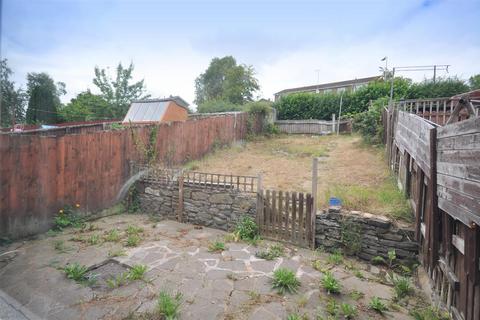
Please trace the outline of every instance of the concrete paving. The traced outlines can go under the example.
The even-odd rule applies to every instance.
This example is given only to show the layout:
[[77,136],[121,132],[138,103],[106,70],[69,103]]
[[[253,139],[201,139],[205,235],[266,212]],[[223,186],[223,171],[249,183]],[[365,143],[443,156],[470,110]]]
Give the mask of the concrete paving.
[[[14,244],[5,248],[0,248],[0,253],[15,250],[17,254],[0,265],[0,289],[18,302],[18,306],[40,319],[119,319],[155,310],[158,294],[162,289],[174,293],[179,292],[183,294],[180,319],[286,319],[289,314],[296,313],[314,319],[318,315],[327,318],[326,305],[330,299],[356,305],[359,313],[357,319],[382,319],[367,307],[372,296],[378,296],[388,302],[392,297],[392,287],[382,283],[382,271],[376,268],[369,272],[371,267],[353,259],[344,265],[332,266],[327,263],[327,254],[285,245],[286,255],[271,261],[256,258],[255,253],[268,247],[273,242],[263,241],[257,248],[242,242],[226,243],[227,249],[221,253],[208,252],[210,241],[223,240],[225,232],[208,228],[200,228],[172,221],[154,221],[146,215],[119,215],[100,219],[84,229],[69,229],[53,237],[42,236],[38,239]],[[127,267],[139,264],[147,265],[146,281],[130,281],[116,288],[99,290],[67,279],[62,269],[66,264],[76,262],[93,268],[109,259]],[[281,267],[292,269],[302,282],[297,294],[280,295],[272,289],[271,282],[273,271]],[[341,295],[328,295],[319,284],[323,274],[312,267],[313,260],[321,260],[321,265],[333,272],[342,285]],[[0,319],[29,319],[16,308],[0,300]],[[139,234],[141,241],[137,247],[125,247],[126,229],[133,224],[144,229]],[[406,308],[400,307],[395,311],[386,313],[386,318],[397,319],[409,319]],[[116,228],[122,238],[117,242],[105,241],[107,233]],[[123,251],[124,255],[111,257]],[[363,274],[363,278],[358,277],[358,272]],[[352,292],[360,293],[356,298]],[[100,241],[94,241],[96,234]]]

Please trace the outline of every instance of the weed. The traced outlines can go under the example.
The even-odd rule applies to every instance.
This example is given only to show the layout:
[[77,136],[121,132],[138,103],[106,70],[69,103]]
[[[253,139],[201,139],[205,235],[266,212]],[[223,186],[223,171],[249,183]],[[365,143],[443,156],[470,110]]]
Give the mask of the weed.
[[90,236],[87,240],[87,242],[91,245],[96,245],[100,243],[100,235],[98,234],[94,234]]
[[286,292],[291,293],[296,293],[298,288],[301,284],[297,278],[294,272],[286,268],[279,268],[273,272],[272,288],[277,290],[281,294],[285,294]]
[[350,298],[351,298],[356,301],[357,301],[363,297],[364,297],[364,293],[360,292],[356,290],[352,290],[349,294]]
[[137,235],[141,233],[143,233],[144,229],[142,227],[138,227],[133,225],[129,225],[126,230],[126,234],[129,235]]
[[182,294],[178,292],[174,295],[171,294],[165,291],[161,291],[159,295],[157,307],[160,314],[167,320],[176,320],[178,317],[182,300]]
[[82,226],[84,222],[83,223],[83,218],[80,217],[74,208],[70,206],[66,206],[64,209],[60,209],[58,214],[54,219],[54,230],[60,231],[68,227],[75,227],[77,228]]
[[68,279],[71,279],[78,283],[83,283],[89,279],[86,276],[87,271],[88,273],[88,268],[85,266],[79,264],[79,263],[76,262],[71,264],[66,265],[63,269]]
[[109,231],[105,237],[105,241],[110,242],[118,242],[120,239],[120,234],[118,230],[117,229],[113,229]]
[[136,234],[129,234],[126,240],[126,246],[131,247],[137,247],[140,242],[141,238]]
[[64,241],[62,240],[57,240],[55,241],[54,242],[54,246],[55,250],[59,252],[60,253],[64,253],[68,252],[71,248],[70,248],[66,246]]
[[337,250],[330,254],[328,258],[328,263],[332,264],[333,265],[338,265],[343,263],[343,257],[342,253],[338,250]]
[[113,289],[122,286],[126,284],[129,278],[129,273],[125,272],[106,280],[107,286],[111,289]]
[[388,255],[389,267],[392,268],[393,266],[393,264],[396,259],[396,251],[393,249],[388,251]]
[[297,301],[297,304],[299,308],[302,308],[306,306],[308,302],[308,297],[306,295],[302,295]]
[[140,280],[144,278],[145,272],[147,271],[147,267],[146,265],[136,264],[138,265],[133,265],[131,269],[129,270],[128,275],[128,279],[131,280]]
[[136,186],[134,185],[129,188],[127,196],[125,202],[126,202],[127,212],[130,213],[135,213],[139,211],[141,203],[140,202],[139,192]]
[[369,304],[369,308],[375,311],[380,314],[382,314],[387,310],[387,306],[381,301],[379,297],[373,296],[375,297],[372,297]]
[[440,309],[430,306],[429,307],[416,309],[410,312],[410,315],[416,320],[450,320],[450,316],[449,316],[448,312],[440,310]]
[[239,234],[236,232],[231,232],[233,233],[226,234],[224,237],[224,241],[227,242],[237,242],[241,240]]
[[331,272],[326,272],[323,277],[321,281],[322,287],[330,294],[336,294],[340,292],[341,285],[340,285],[339,281],[335,278]]
[[329,299],[326,306],[326,312],[332,316],[336,316],[338,315],[339,307],[338,303],[333,299]]
[[413,292],[413,287],[412,287],[410,279],[409,279],[405,277],[400,277],[394,276],[393,273],[390,277],[392,283],[393,283],[394,287],[394,291],[397,299],[401,299],[409,295]]
[[258,238],[258,226],[252,217],[246,215],[245,214],[237,224],[235,230],[236,233],[238,233],[239,238],[243,240],[253,240]]
[[287,316],[287,320],[307,320],[310,318],[305,314],[301,315],[297,313],[292,313],[294,314],[290,314]]
[[223,251],[226,250],[226,247],[224,242],[216,241],[210,243],[208,249],[209,252],[214,252],[218,253]]
[[371,263],[375,265],[386,265],[386,262],[384,258],[380,256],[376,256],[371,259]]
[[342,303],[341,306],[342,313],[345,319],[352,319],[356,316],[358,312],[356,307],[351,305],[347,303]]
[[320,260],[315,260],[312,262],[312,266],[314,269],[323,273],[328,272],[328,268],[323,266],[322,261]]
[[261,297],[262,296],[258,293],[254,291],[249,291],[248,294],[250,298],[250,300],[251,300],[256,303],[260,301]]
[[121,249],[116,249],[118,250],[109,251],[108,253],[108,257],[114,257],[125,256],[127,255],[125,250]]
[[354,255],[360,252],[362,244],[362,229],[359,224],[348,220],[341,221],[341,241],[345,251],[347,254]]
[[359,270],[355,270],[354,273],[355,276],[360,279],[365,279],[365,277],[363,273]]
[[267,260],[273,260],[279,257],[284,255],[284,247],[278,244],[276,244],[271,246],[265,251],[260,251],[255,254],[256,257]]

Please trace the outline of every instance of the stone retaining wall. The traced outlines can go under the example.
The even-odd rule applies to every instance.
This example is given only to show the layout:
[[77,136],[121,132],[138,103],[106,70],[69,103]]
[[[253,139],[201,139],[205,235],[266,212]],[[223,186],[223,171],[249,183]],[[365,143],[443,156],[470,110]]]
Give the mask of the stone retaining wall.
[[394,249],[398,260],[405,263],[410,262],[416,259],[418,252],[418,245],[414,240],[414,232],[413,228],[403,227],[399,226],[387,217],[352,211],[350,212],[323,212],[316,217],[316,247],[322,247],[329,251],[340,248],[365,260],[371,260],[373,257],[378,256],[388,259],[388,251]]
[[[225,230],[232,230],[241,216],[247,214],[254,218],[256,213],[256,194],[244,193],[234,189],[199,188],[185,184],[183,190],[184,190],[183,205],[183,222],[194,224]],[[141,181],[136,186],[139,193],[140,207],[143,212],[161,216],[166,219],[177,219],[178,197],[178,185],[167,185]]]

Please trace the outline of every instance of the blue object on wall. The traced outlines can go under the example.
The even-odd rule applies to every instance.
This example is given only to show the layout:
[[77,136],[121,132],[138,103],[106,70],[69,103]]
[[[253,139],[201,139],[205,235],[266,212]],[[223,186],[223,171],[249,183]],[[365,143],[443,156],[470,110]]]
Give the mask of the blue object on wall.
[[335,197],[331,197],[329,200],[329,206],[334,206],[338,207],[341,206],[341,201],[340,199]]

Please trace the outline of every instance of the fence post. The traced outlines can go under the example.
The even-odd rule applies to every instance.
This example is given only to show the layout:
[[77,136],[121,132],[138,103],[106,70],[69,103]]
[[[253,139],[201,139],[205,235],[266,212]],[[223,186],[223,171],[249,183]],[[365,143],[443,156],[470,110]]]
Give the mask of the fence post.
[[336,117],[334,113],[332,116],[332,128],[331,133],[335,133],[336,129],[335,131],[336,125]]
[[256,215],[257,225],[261,226],[262,224],[261,222],[263,218],[263,195],[262,176],[263,175],[259,174],[257,180],[257,194],[256,211]]
[[178,186],[179,190],[178,197],[178,208],[177,217],[179,222],[183,222],[183,208],[184,188],[184,176],[183,169],[178,179]]
[[318,175],[318,158],[314,157],[316,158],[313,158],[312,169],[312,202],[313,200],[312,207],[311,218],[310,222],[311,222],[310,228],[312,237],[311,242],[312,249],[316,248],[315,247],[316,222],[317,204],[317,197]]

